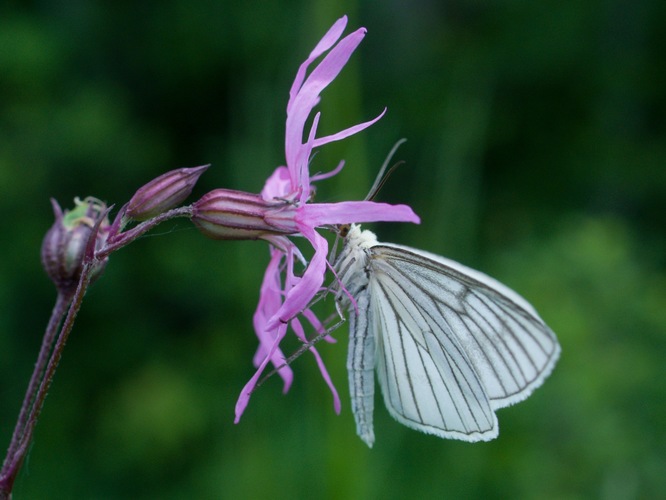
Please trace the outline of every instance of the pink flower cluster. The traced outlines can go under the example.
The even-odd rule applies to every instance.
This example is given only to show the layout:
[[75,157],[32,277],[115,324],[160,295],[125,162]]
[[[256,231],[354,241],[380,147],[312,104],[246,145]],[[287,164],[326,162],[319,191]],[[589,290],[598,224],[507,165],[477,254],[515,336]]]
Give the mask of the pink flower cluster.
[[[336,78],[364,37],[367,30],[361,28],[341,39],[348,20],[344,16],[332,26],[299,68],[291,88],[287,109],[285,144],[286,166],[279,166],[268,179],[260,196],[228,190],[216,190],[194,204],[193,221],[209,236],[223,238],[261,238],[270,242],[270,260],[261,286],[259,302],[252,322],[260,343],[253,362],[258,369],[242,390],[236,406],[236,423],[240,418],[267,364],[271,362],[284,381],[284,392],[288,390],[293,379],[293,371],[285,363],[285,357],[279,346],[290,327],[301,341],[307,342],[303,319],[321,334],[325,333],[325,326],[308,307],[321,290],[327,268],[328,242],[315,228],[328,225],[381,221],[420,222],[409,206],[360,201],[333,203],[311,203],[312,183],[335,175],[342,169],[344,161],[329,173],[310,176],[309,167],[313,149],[345,138],[364,130],[382,117],[384,112],[372,120],[352,126],[332,135],[316,137],[320,113],[314,115],[310,128],[306,132],[306,122],[320,99],[321,92]],[[324,379],[332,390],[336,413],[340,408],[339,396],[317,351],[311,347]],[[290,238],[302,235],[314,248],[314,254],[308,262]],[[306,267],[301,276],[295,273],[294,266],[299,262]],[[308,75],[310,66],[323,55],[321,60]]]

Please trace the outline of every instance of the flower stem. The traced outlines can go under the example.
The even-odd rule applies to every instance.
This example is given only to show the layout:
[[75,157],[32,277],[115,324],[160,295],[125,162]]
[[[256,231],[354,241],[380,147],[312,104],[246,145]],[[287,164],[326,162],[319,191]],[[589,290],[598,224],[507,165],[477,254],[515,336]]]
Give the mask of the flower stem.
[[130,243],[159,224],[167,220],[179,217],[192,217],[192,205],[173,209],[163,213],[153,218],[141,223],[129,230],[119,234],[109,240],[103,248],[95,253],[99,261]]
[[56,336],[58,326],[64,316],[71,301],[71,294],[69,296],[59,293],[44,335],[42,343],[35,367],[27,389],[6,457],[2,465],[6,464],[9,459],[14,453],[19,444],[24,431],[28,416],[29,411],[33,404],[36,392],[42,379]]
[[[87,262],[84,266],[77,288],[72,296],[59,295],[46,331],[35,368],[18,418],[17,423],[0,475],[0,500],[10,499],[14,481],[24,460],[31,441],[36,423],[43,407],[44,402],[68,337],[73,327],[76,316],[81,306],[91,275],[94,266],[94,262]],[[55,334],[57,327],[66,311],[68,314],[56,338]],[[55,339],[55,346],[52,348]]]

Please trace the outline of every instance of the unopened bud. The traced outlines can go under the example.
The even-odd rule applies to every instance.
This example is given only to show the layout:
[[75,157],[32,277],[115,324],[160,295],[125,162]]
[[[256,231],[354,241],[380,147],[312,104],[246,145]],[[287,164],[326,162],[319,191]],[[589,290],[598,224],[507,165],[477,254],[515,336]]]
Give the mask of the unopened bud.
[[[70,211],[63,212],[55,200],[51,200],[56,221],[46,234],[42,244],[41,257],[43,266],[49,276],[61,293],[70,293],[74,291],[81,276],[86,252],[91,237],[95,238],[94,249],[100,249],[105,242],[108,234],[109,222],[105,216],[106,206],[103,202],[91,197],[81,200],[75,198],[75,208]],[[92,281],[101,274],[106,263],[106,258],[93,271]],[[100,221],[101,216],[105,218]]]
[[294,205],[287,201],[278,201],[270,202],[263,199],[260,195],[225,189],[217,189],[206,194],[199,200],[193,204],[192,221],[204,235],[214,239],[247,240],[256,239],[273,235],[293,234],[296,230],[293,224],[295,209]]
[[210,165],[206,165],[193,168],[183,168],[170,171],[154,179],[139,189],[130,200],[125,211],[125,216],[138,221],[143,221],[154,217],[178,205],[188,197],[199,178]]

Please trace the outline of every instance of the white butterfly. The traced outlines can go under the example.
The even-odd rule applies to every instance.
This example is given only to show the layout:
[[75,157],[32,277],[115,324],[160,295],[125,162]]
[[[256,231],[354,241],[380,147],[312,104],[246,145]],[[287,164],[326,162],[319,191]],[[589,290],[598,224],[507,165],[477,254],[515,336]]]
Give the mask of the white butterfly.
[[494,411],[527,398],[550,374],[559,356],[560,347],[555,336],[530,304],[512,290],[484,274],[442,257],[419,250],[394,244],[379,243],[373,233],[353,224],[334,267],[343,287],[336,292],[336,300],[350,311],[350,339],[347,364],[353,411],[359,436],[369,447],[373,445],[374,370],[376,369],[387,409],[394,418],[408,427],[442,437],[474,442],[491,440],[498,435],[498,422]]

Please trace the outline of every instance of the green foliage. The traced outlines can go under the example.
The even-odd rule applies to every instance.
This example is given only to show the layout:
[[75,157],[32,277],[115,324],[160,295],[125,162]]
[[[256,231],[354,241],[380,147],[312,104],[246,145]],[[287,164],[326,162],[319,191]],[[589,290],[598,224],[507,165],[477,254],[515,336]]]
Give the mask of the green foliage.
[[294,362],[295,385],[286,396],[276,376],[258,388],[239,426],[232,423],[236,396],[251,374],[256,341],[250,324],[267,255],[263,242],[208,242],[184,220],[161,228],[111,257],[106,273],[89,291],[36,430],[35,443],[16,485],[14,498],[558,498],[653,499],[666,492],[666,384],[662,368],[666,352],[666,111],[665,8],[658,0],[635,2],[356,2],[337,9],[327,2],[246,3],[172,0],[165,2],[70,3],[46,1],[0,7],[0,212],[0,446],[8,442],[55,294],[39,263],[40,240],[52,222],[50,196],[68,208],[74,196],[93,195],[119,207],[144,183],[170,169],[212,163],[191,198],[217,187],[259,192],[267,175],[283,161],[283,130],[287,93],[296,69],[326,28],[346,11],[352,28],[366,26],[370,33],[342,75],[323,95],[321,131],[338,130],[390,108],[386,117],[363,134],[325,149],[314,158],[313,170],[328,170],[345,157],[346,170],[316,192],[319,201],[363,198],[391,145],[401,137],[409,139],[396,156],[406,161],[381,192],[382,201],[411,204],[423,218],[422,226],[376,225],[379,239],[408,244],[451,257],[490,273],[528,298],[559,336],[564,353],[552,376],[527,402],[499,412],[500,438],[491,443],[469,444],[441,440],[402,428],[378,405],[375,448],[369,451],[355,435],[349,408],[345,368],[346,327],[335,333],[340,342],[320,348],[343,399],[342,415],[334,416],[330,394],[308,354]]

